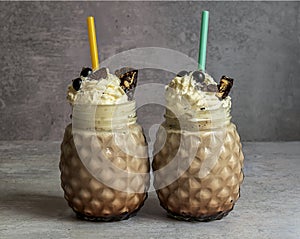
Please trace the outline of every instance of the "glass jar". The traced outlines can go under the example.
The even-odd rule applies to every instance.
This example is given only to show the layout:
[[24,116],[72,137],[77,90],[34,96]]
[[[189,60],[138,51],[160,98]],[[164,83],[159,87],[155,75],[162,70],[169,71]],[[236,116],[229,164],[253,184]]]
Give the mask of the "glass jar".
[[242,146],[235,125],[230,121],[231,117],[224,111],[216,110],[204,113],[202,112],[196,112],[192,118],[187,118],[183,115],[177,117],[171,110],[166,109],[165,119],[158,131],[154,148],[156,152],[152,165],[154,173],[154,185],[162,207],[167,211],[169,215],[177,219],[191,221],[208,221],[222,218],[228,214],[233,208],[240,195],[240,186],[243,180],[243,159]]
[[72,123],[66,127],[63,141],[61,145],[61,157],[59,166],[61,173],[61,185],[64,191],[64,196],[70,206],[79,218],[94,221],[113,221],[126,219],[134,215],[142,206],[147,197],[147,192],[149,185],[149,164],[147,144],[141,126],[136,123],[136,117],[135,100],[121,104],[115,105],[75,105],[73,108]]

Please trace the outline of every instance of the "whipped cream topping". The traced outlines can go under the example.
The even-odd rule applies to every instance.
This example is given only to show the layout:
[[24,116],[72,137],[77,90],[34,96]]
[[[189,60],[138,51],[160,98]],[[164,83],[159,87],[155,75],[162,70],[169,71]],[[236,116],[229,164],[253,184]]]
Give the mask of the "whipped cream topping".
[[128,97],[124,91],[120,86],[120,80],[115,74],[110,74],[108,68],[106,68],[107,72],[107,77],[99,80],[94,80],[87,77],[82,79],[81,87],[78,92],[73,88],[72,84],[68,86],[67,100],[69,101],[71,105],[78,104],[104,105],[119,104],[124,103],[128,101]]
[[192,75],[194,73],[192,72],[188,74],[181,77],[177,76],[166,86],[166,90],[165,95],[167,108],[174,112],[178,117],[179,115],[183,116],[187,119],[192,120],[198,118],[204,119],[221,118],[230,118],[231,99],[229,95],[224,100],[219,100],[215,93],[216,92],[202,91],[200,86],[207,85],[218,85],[211,76],[205,73],[205,80],[201,83],[196,81]]

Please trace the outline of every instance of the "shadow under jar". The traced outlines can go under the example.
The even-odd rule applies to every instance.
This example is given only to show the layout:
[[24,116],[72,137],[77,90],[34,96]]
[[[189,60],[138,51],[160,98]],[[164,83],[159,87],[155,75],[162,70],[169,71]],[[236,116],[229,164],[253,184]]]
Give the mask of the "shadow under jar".
[[196,112],[192,119],[177,117],[167,108],[165,116],[165,120],[160,127],[158,131],[154,149],[156,153],[152,164],[154,173],[154,184],[161,206],[167,211],[169,216],[173,217],[180,220],[193,221],[208,221],[220,219],[227,215],[233,208],[240,195],[240,186],[243,180],[243,163],[244,157],[242,151],[242,146],[235,125],[230,121],[231,117],[219,110],[207,112],[204,118],[202,113]]
[[66,127],[63,141],[61,145],[61,155],[59,167],[61,172],[61,185],[64,191],[64,196],[70,206],[79,218],[87,220],[98,221],[113,221],[127,219],[132,216],[134,216],[143,205],[147,197],[147,192],[149,185],[149,163],[147,145],[141,126],[136,123],[136,117],[135,100],[121,104],[115,105],[75,105],[73,108],[72,123]]

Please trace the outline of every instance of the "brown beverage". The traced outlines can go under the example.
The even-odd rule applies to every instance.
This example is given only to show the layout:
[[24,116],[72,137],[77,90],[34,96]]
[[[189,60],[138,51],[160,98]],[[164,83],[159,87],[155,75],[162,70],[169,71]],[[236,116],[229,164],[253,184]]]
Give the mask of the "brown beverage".
[[99,79],[94,80],[95,74],[81,78],[80,88],[78,89],[76,84],[69,87],[68,98],[73,108],[72,124],[69,124],[66,128],[61,148],[60,168],[61,172],[61,184],[65,194],[65,198],[78,217],[83,219],[97,221],[110,221],[126,219],[134,215],[142,206],[147,196],[147,191],[149,184],[149,164],[147,146],[142,128],[136,122],[135,100],[130,100],[120,86],[120,80],[106,70],[105,75],[97,73]]
[[230,97],[220,93],[221,85],[217,85],[209,75],[201,72],[186,73],[175,77],[166,88],[166,97],[167,107],[164,120],[157,134],[157,140],[154,147],[158,153],[154,156],[153,166],[154,174],[154,184],[162,207],[166,209],[170,216],[182,220],[195,221],[208,221],[221,218],[227,215],[233,208],[240,195],[240,185],[243,180],[243,155],[239,136],[236,130],[236,126],[232,123],[230,113],[231,101]]

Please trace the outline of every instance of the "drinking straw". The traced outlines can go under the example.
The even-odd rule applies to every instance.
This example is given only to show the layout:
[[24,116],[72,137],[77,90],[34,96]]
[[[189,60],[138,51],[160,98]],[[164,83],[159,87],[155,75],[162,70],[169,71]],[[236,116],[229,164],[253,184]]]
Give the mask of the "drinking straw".
[[97,70],[99,67],[98,51],[97,48],[96,34],[94,21],[94,17],[93,16],[89,16],[87,19],[88,32],[90,48],[90,53],[91,57],[92,67],[93,70]]
[[207,11],[202,11],[201,27],[200,36],[199,50],[198,63],[198,69],[204,71],[205,71],[206,59],[206,52],[207,44],[208,30],[209,16],[209,12]]

